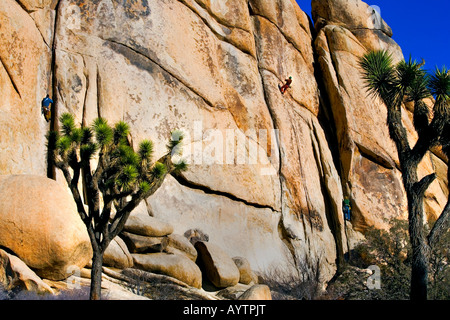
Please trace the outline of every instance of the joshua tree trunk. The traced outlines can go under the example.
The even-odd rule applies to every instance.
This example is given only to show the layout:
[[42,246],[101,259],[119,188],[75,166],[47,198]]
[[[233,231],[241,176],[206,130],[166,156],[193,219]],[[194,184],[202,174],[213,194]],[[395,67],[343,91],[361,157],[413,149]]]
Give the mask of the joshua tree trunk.
[[101,282],[103,258],[103,251],[102,253],[99,249],[95,249],[93,254],[91,274],[90,300],[100,300],[101,298]]
[[423,208],[424,204],[425,192],[429,186],[436,178],[436,174],[434,173],[424,177],[419,181],[417,173],[419,162],[424,157],[421,155],[414,155],[411,149],[407,148],[404,149],[397,143],[400,161],[402,165],[402,170],[403,182],[407,196],[408,206],[409,236],[412,249],[412,263],[410,297],[411,300],[427,300],[428,272],[428,257],[429,247],[428,242],[424,234],[424,213]]
[[409,233],[412,250],[412,266],[411,277],[410,300],[427,300],[428,271],[428,246],[425,239],[423,229],[423,196],[418,195],[415,190],[412,189],[407,192],[409,213]]
[[[428,259],[426,255],[425,248],[424,244],[417,244],[413,250],[412,264],[411,283],[410,300],[427,300],[428,276]],[[411,238],[412,241],[412,235]]]
[[401,113],[400,104],[395,108],[388,109],[388,123],[391,137],[396,144],[400,162],[403,180],[403,184],[405,188],[408,204],[409,235],[412,249],[412,267],[410,297],[411,300],[427,300],[428,272],[427,242],[424,236],[423,223],[423,208],[425,192],[426,190],[436,177],[434,173],[419,180],[417,174],[418,166],[425,152],[420,152],[414,153],[415,149],[411,149],[407,143],[407,137],[405,128],[401,124]]

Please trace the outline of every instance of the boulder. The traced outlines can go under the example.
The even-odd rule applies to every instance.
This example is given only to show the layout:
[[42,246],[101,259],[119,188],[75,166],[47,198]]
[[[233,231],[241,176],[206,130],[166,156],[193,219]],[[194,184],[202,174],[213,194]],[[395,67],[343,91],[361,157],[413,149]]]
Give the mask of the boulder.
[[238,268],[240,275],[240,277],[239,282],[245,284],[250,284],[255,278],[255,276],[251,269],[250,262],[249,264],[248,260],[243,257],[233,257],[232,259]]
[[131,253],[139,253],[158,252],[162,252],[166,245],[167,241],[163,240],[167,237],[153,237],[138,235],[132,233],[126,232],[121,232],[121,236],[128,248]]
[[11,265],[11,270],[16,274],[17,278],[15,285],[19,285],[21,287],[26,289],[26,290],[44,294],[45,293],[55,293],[48,284],[47,284],[32,270],[19,258],[11,254],[7,254]]
[[111,242],[105,251],[103,257],[103,263],[108,266],[120,269],[132,268],[133,264],[133,259],[124,241],[119,237],[115,237]]
[[238,297],[248,290],[251,286],[240,283],[237,284],[237,285],[230,287],[225,288],[217,292],[217,296],[224,299],[233,300],[238,300]]
[[59,280],[67,278],[75,267],[80,269],[88,263],[92,256],[92,250],[89,237],[85,226],[77,212],[76,205],[69,191],[55,181],[42,176],[28,175],[9,175],[0,177],[0,245],[9,249],[13,252],[40,276],[53,280]]
[[160,237],[168,235],[173,232],[173,226],[170,224],[159,219],[143,214],[132,214],[127,220],[124,227],[124,231],[125,231],[139,235],[151,237]]
[[197,288],[201,288],[202,282],[202,274],[198,266],[191,260],[184,255],[161,253],[151,253],[147,254],[132,254],[134,262],[135,268],[141,269],[147,271],[158,273],[170,276],[184,282],[189,285]]
[[272,300],[270,289],[267,285],[259,284],[255,285],[254,285],[237,298],[239,299],[237,300]]
[[197,228],[193,229],[190,229],[184,232],[184,236],[188,239],[191,244],[194,246],[197,241],[209,241],[209,235],[205,233],[201,230]]
[[186,255],[190,259],[195,262],[197,258],[197,252],[195,248],[187,238],[181,235],[177,234],[172,234],[162,239],[165,244],[163,251],[169,253],[177,253]]
[[216,287],[221,288],[233,286],[239,282],[240,276],[239,270],[229,255],[219,247],[211,243],[199,241],[194,245],[198,252],[198,263],[203,269],[207,277]]
[[4,250],[0,249],[0,289],[9,290],[13,287],[14,283],[16,280],[17,276],[13,270],[11,266],[11,263],[7,253]]

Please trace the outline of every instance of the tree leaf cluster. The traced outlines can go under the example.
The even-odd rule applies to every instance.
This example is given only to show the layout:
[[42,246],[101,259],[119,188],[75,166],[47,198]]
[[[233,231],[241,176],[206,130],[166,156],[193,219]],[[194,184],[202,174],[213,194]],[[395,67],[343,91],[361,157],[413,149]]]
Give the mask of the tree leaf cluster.
[[[157,190],[167,174],[187,170],[187,164],[182,160],[176,163],[172,163],[172,155],[181,153],[181,146],[183,139],[183,134],[179,131],[172,132],[167,147],[167,154],[154,162],[154,146],[152,140],[144,140],[140,142],[135,152],[129,141],[130,129],[127,123],[120,121],[111,126],[106,119],[100,117],[94,120],[91,126],[83,127],[76,126],[73,116],[69,113],[64,113],[59,117],[60,125],[60,132],[52,131],[47,135],[47,145],[51,155],[51,160],[57,168],[61,169],[74,197],[79,212],[89,231],[91,226],[91,234],[103,251],[109,242],[117,233],[118,227],[123,225],[128,215],[141,200],[147,198]],[[88,211],[84,208],[87,203]],[[98,163],[94,170],[94,163]]]

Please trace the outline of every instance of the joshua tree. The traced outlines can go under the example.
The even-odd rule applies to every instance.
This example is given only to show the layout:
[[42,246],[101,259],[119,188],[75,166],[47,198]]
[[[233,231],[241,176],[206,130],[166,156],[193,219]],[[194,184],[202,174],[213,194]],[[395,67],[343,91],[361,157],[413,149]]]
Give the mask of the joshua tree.
[[[177,131],[173,132],[168,145],[168,152],[156,162],[152,162],[153,145],[151,141],[145,140],[141,142],[136,153],[127,140],[129,129],[128,124],[119,121],[114,127],[110,127],[105,119],[97,118],[91,127],[76,127],[73,116],[65,112],[60,118],[61,132],[50,131],[47,137],[50,161],[61,170],[71,191],[80,215],[87,228],[93,250],[90,299],[97,300],[101,298],[101,275],[104,252],[113,238],[121,232],[131,212],[141,201],[154,193],[161,185],[167,174],[186,169],[186,163],[181,161],[175,165],[172,161],[172,156],[181,152],[180,144],[183,138],[182,134]],[[94,156],[98,156],[96,169],[91,168]],[[83,191],[79,190],[81,184]]]
[[[407,195],[408,209],[409,235],[412,248],[412,266],[410,298],[416,300],[427,300],[428,264],[428,255],[431,247],[435,245],[449,224],[450,197],[440,216],[429,233],[425,235],[423,225],[424,221],[423,204],[425,191],[436,178],[435,172],[419,180],[417,171],[419,163],[430,148],[440,145],[444,154],[450,157],[450,73],[445,67],[441,70],[437,69],[432,75],[428,75],[422,68],[423,64],[412,60],[400,62],[394,66],[391,55],[384,51],[374,51],[368,53],[361,58],[360,63],[368,91],[382,100],[387,107],[387,120],[390,136],[396,146],[405,190]],[[409,143],[406,130],[402,123],[402,102],[412,102],[414,106],[413,123],[418,135],[418,140],[412,148]],[[423,99],[434,97],[434,104],[431,117],[430,111]],[[450,170],[448,174],[450,179]]]

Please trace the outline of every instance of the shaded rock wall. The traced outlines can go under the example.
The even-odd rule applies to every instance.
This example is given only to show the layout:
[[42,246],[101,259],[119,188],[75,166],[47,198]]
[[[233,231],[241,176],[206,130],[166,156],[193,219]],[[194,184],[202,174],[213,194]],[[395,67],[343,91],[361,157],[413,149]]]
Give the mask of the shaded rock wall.
[[[191,166],[182,177],[169,177],[155,195],[146,201],[147,213],[171,223],[179,234],[196,227],[209,235],[210,241],[233,256],[244,256],[259,270],[280,266],[294,272],[297,261],[306,260],[312,267],[319,260],[325,281],[331,278],[348,247],[368,225],[384,226],[383,218],[405,216],[406,205],[394,147],[388,136],[384,105],[367,97],[361,85],[356,60],[368,49],[385,48],[391,50],[397,59],[402,59],[401,50],[391,38],[392,31],[383,20],[374,20],[369,7],[361,1],[312,1],[315,27],[294,0],[236,0],[230,1],[188,0],[129,1],[107,0],[4,1],[0,5],[0,40],[2,111],[0,173],[29,173],[46,175],[45,134],[50,126],[40,114],[40,101],[48,91],[55,100],[56,117],[66,111],[73,113],[77,122],[87,125],[99,115],[111,122],[123,120],[131,124],[131,139],[134,144],[145,138],[153,139],[157,158],[165,152],[165,144],[171,130],[180,128],[187,134],[184,154]],[[437,213],[444,202],[445,184],[436,181],[429,193],[428,207]],[[351,198],[354,211],[352,223],[344,223],[341,205],[344,195]],[[438,157],[432,155],[424,161],[423,173],[447,166]],[[292,87],[283,97],[276,87],[289,76],[293,77]],[[414,135],[409,117],[405,114],[413,140]],[[59,174],[57,180],[65,184]]]

